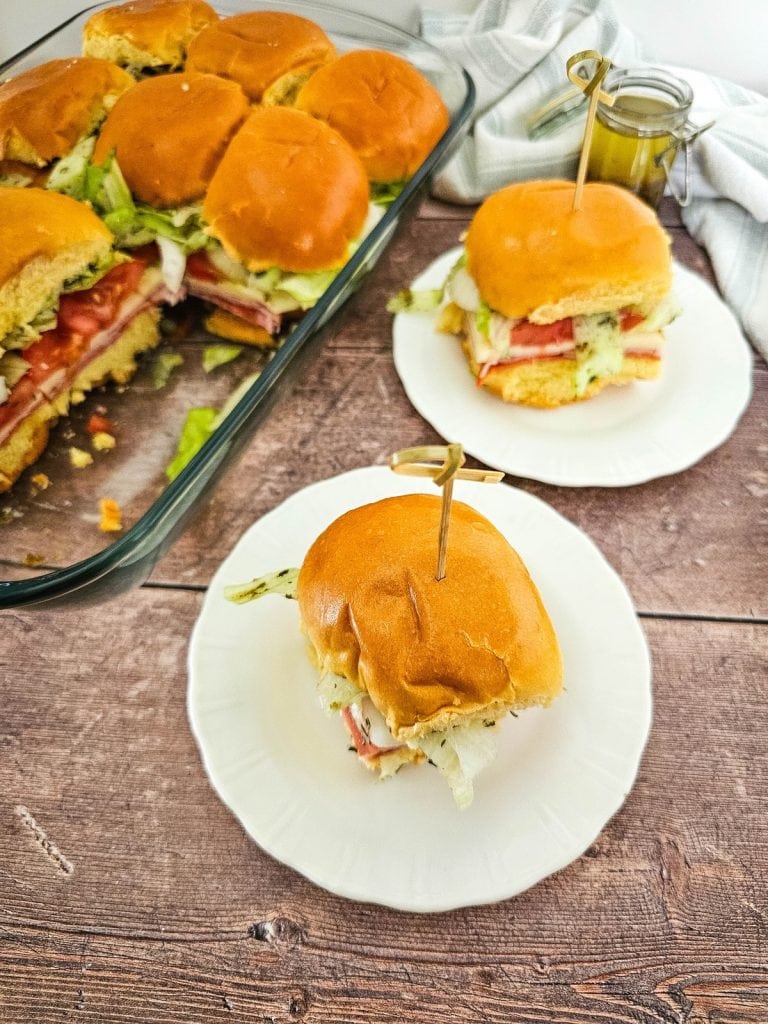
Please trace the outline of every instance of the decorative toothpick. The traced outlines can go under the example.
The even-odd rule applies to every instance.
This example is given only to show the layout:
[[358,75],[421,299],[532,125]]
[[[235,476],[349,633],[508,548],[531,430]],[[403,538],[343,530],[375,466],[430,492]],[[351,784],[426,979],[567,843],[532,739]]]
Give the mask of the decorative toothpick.
[[[580,208],[598,101],[612,107],[616,98],[601,90],[600,86],[605,78],[611,66],[611,61],[595,50],[584,50],[573,55],[566,61],[566,69],[569,80],[584,92],[589,101],[572,209],[576,211]],[[574,68],[588,59],[596,62],[596,69],[591,78],[586,79],[577,74]]]
[[[432,478],[435,484],[442,488],[442,501],[436,573],[435,577],[438,582],[446,577],[445,568],[447,548],[447,540],[454,480],[458,478],[477,482],[496,483],[504,478],[504,472],[461,468],[465,461],[462,444],[450,444],[446,446],[440,445],[432,445],[410,448],[399,451],[390,456],[389,466],[395,472],[407,475]],[[436,462],[440,465],[430,464]]]

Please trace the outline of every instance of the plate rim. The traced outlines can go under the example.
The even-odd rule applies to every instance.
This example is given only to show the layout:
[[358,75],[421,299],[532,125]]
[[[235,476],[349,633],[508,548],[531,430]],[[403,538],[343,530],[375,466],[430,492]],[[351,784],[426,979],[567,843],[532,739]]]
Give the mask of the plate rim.
[[[584,487],[606,487],[613,488],[634,486],[683,472],[692,467],[727,441],[738,425],[752,398],[754,360],[751,348],[736,317],[709,281],[689,267],[673,259],[672,264],[674,277],[690,282],[716,304],[729,321],[741,344],[734,349],[734,358],[740,361],[738,382],[739,390],[728,415],[722,415],[716,429],[708,435],[704,445],[689,445],[674,453],[678,456],[656,470],[626,472],[620,476],[596,471],[589,475],[580,469],[571,473],[561,465],[552,471],[529,464],[514,466],[514,460],[488,460],[487,455],[475,444],[464,445],[465,451],[485,464],[521,479],[528,479],[551,485],[579,488]],[[441,419],[441,425],[448,425],[418,396],[414,400],[413,379],[403,372],[405,345],[399,333],[411,319],[430,317],[428,330],[433,330],[434,314],[414,313],[398,313],[393,317],[392,328],[393,360],[398,377],[411,405],[442,438],[448,436],[435,421]],[[455,246],[438,255],[417,275],[408,287],[416,290],[426,286],[420,282],[440,269],[443,263],[449,264],[464,251],[462,246]],[[562,408],[590,408],[588,402],[572,403]],[[544,415],[558,410],[533,410]],[[684,309],[678,320],[683,323],[686,314]],[[503,400],[491,395],[498,404]]]
[[206,746],[203,723],[194,701],[197,646],[201,643],[208,597],[222,582],[249,534],[268,517],[278,517],[286,505],[307,498],[306,493],[347,480],[359,480],[372,472],[382,477],[390,471],[381,465],[353,469],[302,487],[255,521],[246,529],[216,570],[191,633],[187,654],[188,677],[186,703],[188,720],[209,784],[216,795],[235,818],[246,833],[266,854],[326,891],[351,900],[385,906],[400,912],[419,913],[444,913],[464,907],[490,905],[516,896],[578,860],[622,808],[637,778],[650,733],[653,713],[652,662],[648,643],[629,592],[621,577],[588,534],[539,497],[512,485],[505,485],[508,490],[539,513],[544,512],[558,528],[578,534],[601,570],[616,588],[627,614],[626,626],[631,632],[639,660],[637,670],[642,676],[642,719],[636,722],[635,742],[636,753],[615,777],[615,789],[608,810],[600,813],[601,821],[590,828],[588,836],[553,860],[552,864],[521,884],[512,880],[507,889],[479,898],[475,895],[425,899],[417,893],[407,900],[379,897],[366,884],[324,876],[321,865],[301,863],[277,850],[270,836],[266,842],[248,826],[227,790],[227,784],[218,771]]

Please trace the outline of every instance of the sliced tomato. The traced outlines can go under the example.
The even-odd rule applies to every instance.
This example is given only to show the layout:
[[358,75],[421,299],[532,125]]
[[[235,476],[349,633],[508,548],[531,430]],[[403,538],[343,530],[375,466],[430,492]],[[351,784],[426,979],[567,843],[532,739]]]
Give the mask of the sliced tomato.
[[93,413],[89,418],[86,427],[87,431],[92,434],[101,433],[115,434],[115,427],[111,420],[101,414]]
[[510,332],[510,345],[533,345],[540,346],[557,342],[573,339],[573,318],[566,318],[550,324],[542,325],[532,323],[528,320],[524,320],[514,326]]
[[620,310],[619,317],[620,326],[622,331],[628,331],[637,326],[646,319],[643,315],[627,310]]
[[58,323],[54,333],[61,335],[64,331],[77,333],[89,338],[114,320],[125,296],[135,291],[146,267],[144,259],[132,259],[131,261],[114,267],[90,289],[63,295],[60,300],[58,314]]
[[215,282],[221,280],[222,276],[212,264],[206,251],[198,251],[191,254],[187,257],[186,272],[189,276],[199,280]]

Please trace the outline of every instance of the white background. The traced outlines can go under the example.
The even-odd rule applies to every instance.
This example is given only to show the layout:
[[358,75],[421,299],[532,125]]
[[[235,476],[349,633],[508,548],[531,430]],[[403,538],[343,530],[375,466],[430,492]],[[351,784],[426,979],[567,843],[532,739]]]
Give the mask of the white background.
[[[712,72],[768,94],[768,60],[765,55],[768,38],[768,0],[613,0],[625,24],[647,40],[660,61],[693,67]],[[0,0],[0,60],[6,59],[49,29],[90,4],[87,0]],[[402,25],[413,30],[418,24],[418,13],[421,6],[445,9],[470,10],[475,0],[428,0],[427,4],[412,0],[345,0],[336,6],[362,11]]]

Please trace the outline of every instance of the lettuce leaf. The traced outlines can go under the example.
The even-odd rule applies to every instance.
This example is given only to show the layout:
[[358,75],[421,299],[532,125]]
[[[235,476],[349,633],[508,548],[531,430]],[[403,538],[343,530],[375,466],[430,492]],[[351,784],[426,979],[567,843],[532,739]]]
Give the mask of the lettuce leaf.
[[218,414],[215,409],[208,407],[197,407],[189,410],[182,428],[175,457],[166,469],[166,475],[170,482],[174,480],[203,446],[215,429],[214,425]]
[[219,412],[209,407],[197,407],[189,410],[182,428],[175,457],[166,468],[166,476],[172,482],[203,446],[208,439],[234,409],[260,374],[256,372],[247,376],[234,390]]
[[487,727],[483,721],[475,721],[441,732],[435,732],[408,742],[409,747],[421,750],[438,769],[450,786],[455,802],[460,809],[465,809],[473,800],[473,781],[477,774],[491,763],[497,754],[496,729]]
[[153,387],[157,390],[162,388],[167,384],[173,370],[177,367],[183,364],[184,360],[182,354],[165,351],[158,354],[155,359],[152,365],[151,372]]
[[387,311],[393,313],[423,313],[435,311],[442,302],[444,290],[442,288],[418,290],[404,289],[395,294],[387,303]]
[[190,204],[180,207],[160,210],[143,203],[135,201],[122,173],[113,149],[102,164],[97,165],[92,162],[95,137],[90,137],[83,140],[59,163],[50,177],[47,186],[50,190],[63,192],[91,205],[115,236],[117,245],[136,246],[150,242],[159,236],[170,239],[189,252],[205,247],[210,241],[204,230],[200,204]]
[[377,205],[386,207],[392,204],[399,196],[402,192],[406,184],[405,180],[385,183],[371,183],[370,190],[370,201]]
[[203,367],[205,372],[209,373],[218,367],[232,361],[242,354],[242,347],[233,345],[216,344],[206,347],[203,352]]
[[296,580],[299,572],[299,568],[287,568],[257,578],[245,584],[228,585],[224,589],[224,595],[227,600],[240,604],[244,604],[268,594],[276,594],[284,596],[289,599],[295,599]]

